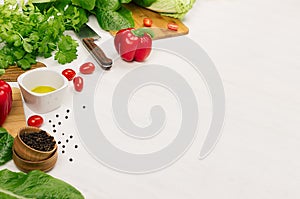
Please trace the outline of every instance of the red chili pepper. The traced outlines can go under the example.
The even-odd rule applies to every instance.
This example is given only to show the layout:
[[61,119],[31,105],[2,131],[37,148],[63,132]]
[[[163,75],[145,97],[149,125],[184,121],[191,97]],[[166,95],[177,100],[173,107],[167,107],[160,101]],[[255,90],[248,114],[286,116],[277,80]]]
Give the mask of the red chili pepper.
[[0,80],[0,126],[4,123],[6,118],[10,111],[12,106],[12,90],[9,84],[2,80]]
[[121,56],[122,59],[129,62],[134,60],[140,62],[144,61],[150,54],[152,49],[152,44],[153,32],[148,28],[143,28],[137,29],[129,28],[127,29],[123,29],[117,32],[116,36],[115,37],[114,44],[117,51]]

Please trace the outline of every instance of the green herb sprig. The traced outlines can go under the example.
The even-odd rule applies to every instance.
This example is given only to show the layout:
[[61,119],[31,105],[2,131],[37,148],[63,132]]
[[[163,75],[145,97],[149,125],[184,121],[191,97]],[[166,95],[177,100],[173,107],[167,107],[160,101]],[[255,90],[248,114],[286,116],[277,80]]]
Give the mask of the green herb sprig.
[[57,9],[53,7],[43,13],[31,3],[19,5],[15,0],[6,0],[3,5],[0,5],[0,70],[5,69],[12,65],[16,65],[25,70],[30,68],[32,64],[35,64],[37,56],[45,57],[46,58],[51,57],[55,52],[55,59],[61,64],[65,64],[70,62],[77,58],[77,42],[69,36],[65,36],[64,32],[66,29],[65,16]]

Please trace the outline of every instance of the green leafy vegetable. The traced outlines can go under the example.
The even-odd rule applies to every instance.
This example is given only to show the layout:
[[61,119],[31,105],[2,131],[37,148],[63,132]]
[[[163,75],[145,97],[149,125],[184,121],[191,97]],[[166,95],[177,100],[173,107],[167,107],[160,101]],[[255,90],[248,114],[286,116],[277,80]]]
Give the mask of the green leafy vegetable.
[[130,3],[132,1],[130,0],[120,0],[120,3]]
[[[78,31],[82,25],[88,22],[88,18],[89,14],[88,11],[82,8],[72,4],[72,0],[58,0],[54,2],[52,1],[48,3],[40,3],[39,4],[37,0],[33,1],[37,3],[33,4],[43,12],[45,12],[53,7],[57,9],[63,16],[64,23],[67,30],[73,30]],[[45,0],[48,1],[50,0]]]
[[88,10],[92,10],[94,9],[96,0],[72,0],[72,2],[73,4],[83,8],[84,9]]
[[55,53],[55,58],[60,64],[64,64],[68,63],[77,58],[77,53],[76,55],[77,50],[76,49],[78,45],[69,35],[65,36],[62,36],[60,41],[58,43],[58,47],[59,51]]
[[19,172],[13,172],[9,170],[5,169],[0,171],[0,198],[5,199],[9,199],[13,198],[16,199],[20,198],[25,199],[43,199],[47,198],[56,199],[82,199],[84,198],[80,192],[72,186],[43,172],[36,170],[32,171],[27,174]]
[[134,21],[132,17],[131,16],[131,11],[128,10],[123,7],[122,7],[116,11],[109,10],[103,11],[105,10],[99,10],[99,12],[96,12],[96,16],[100,25],[102,29],[107,30],[118,30],[131,27],[134,27]]
[[134,2],[143,7],[148,7],[152,5],[150,4],[152,4],[157,0],[133,0]]
[[6,129],[0,127],[0,165],[2,165],[6,163],[7,162],[12,159],[12,147],[14,138],[6,131]]
[[69,5],[65,10],[64,8],[64,19],[66,26],[66,28],[70,30],[73,29],[77,32],[80,28],[81,27],[88,22],[88,15],[87,11],[82,8],[73,5]]
[[186,14],[192,7],[195,1],[196,0],[132,0],[136,3],[141,6],[146,7],[146,8],[160,13],[163,15],[172,17],[177,18],[183,18]]
[[[96,15],[98,22],[102,29],[107,30],[119,30],[123,28],[128,28],[134,26],[134,21],[131,12],[123,7],[122,8],[122,3],[128,3],[132,0],[65,0],[57,0],[53,2],[53,0],[34,0],[35,5],[41,9],[45,11],[50,9],[54,7],[60,11],[64,16],[67,29],[73,29],[76,31],[78,31],[82,25],[88,21],[88,15],[92,14]],[[44,3],[48,1],[48,3]]]
[[115,11],[119,9],[121,5],[122,4],[118,1],[120,0],[97,0],[96,2],[96,6],[101,13],[101,10],[106,10]]
[[42,9],[44,7],[43,14],[39,9],[39,8],[30,3],[25,5],[23,4],[19,5],[16,0],[6,0],[3,5],[0,5],[0,69],[6,69],[8,66],[17,64],[20,67],[25,70],[29,69],[32,64],[36,63],[36,56],[42,56],[46,58],[51,57],[53,52],[58,50],[59,54],[67,54],[66,49],[72,49],[68,53],[68,58],[64,59],[57,58],[59,63],[68,63],[77,58],[75,40],[68,38],[67,42],[63,42],[64,47],[59,47],[59,43],[67,39],[64,34],[65,29],[75,29],[88,21],[85,11],[81,8],[77,9],[75,6],[59,10],[53,6],[41,6]]

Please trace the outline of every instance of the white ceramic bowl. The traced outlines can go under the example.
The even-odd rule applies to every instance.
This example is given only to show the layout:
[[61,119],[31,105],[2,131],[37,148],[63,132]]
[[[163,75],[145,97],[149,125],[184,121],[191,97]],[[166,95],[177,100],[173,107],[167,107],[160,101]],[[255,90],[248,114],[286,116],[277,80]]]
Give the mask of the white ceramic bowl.
[[[19,76],[17,80],[24,100],[29,108],[33,111],[37,113],[46,113],[54,110],[60,107],[68,84],[67,79],[62,75],[60,73],[47,68],[37,68],[39,69],[34,69],[26,72]],[[46,93],[37,93],[30,91],[39,86],[50,86],[56,89],[56,90]]]

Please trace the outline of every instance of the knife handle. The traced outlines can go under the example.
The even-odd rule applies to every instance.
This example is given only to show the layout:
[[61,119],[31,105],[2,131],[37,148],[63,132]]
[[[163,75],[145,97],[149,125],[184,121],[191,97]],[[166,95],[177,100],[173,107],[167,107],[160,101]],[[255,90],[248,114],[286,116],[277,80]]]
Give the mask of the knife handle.
[[96,44],[95,43],[93,38],[85,38],[83,39],[82,39],[84,44],[88,49],[96,60],[105,70],[109,70],[111,68],[112,64],[112,59],[108,58],[100,47]]

